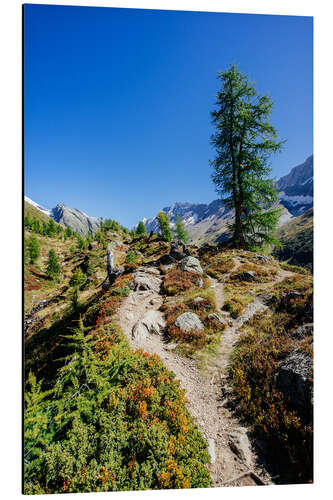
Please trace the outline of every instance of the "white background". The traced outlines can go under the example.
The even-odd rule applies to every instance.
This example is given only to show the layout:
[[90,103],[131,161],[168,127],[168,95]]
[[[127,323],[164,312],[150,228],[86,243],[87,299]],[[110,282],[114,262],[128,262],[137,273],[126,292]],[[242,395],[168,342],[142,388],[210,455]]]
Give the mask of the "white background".
[[[313,485],[232,488],[196,490],[160,491],[122,493],[76,494],[75,498],[103,498],[107,496],[117,499],[198,499],[202,497],[212,499],[240,499],[311,498],[325,499],[331,497],[333,489],[332,447],[333,422],[332,403],[333,330],[332,326],[333,296],[332,291],[333,241],[332,206],[333,202],[332,183],[333,154],[332,99],[333,77],[332,70],[333,28],[332,9],[330,0],[305,1],[291,0],[242,1],[238,0],[179,0],[93,1],[47,1],[39,0],[38,4],[83,5],[207,11],[300,15],[314,16],[315,48],[314,70],[315,86],[314,116],[315,146],[315,309],[315,481]],[[0,450],[0,494],[4,499],[19,498],[21,494],[21,260],[21,208],[22,177],[21,156],[22,152],[21,121],[21,43],[21,2],[14,0],[2,0],[0,4],[1,13],[0,46],[1,55],[0,62],[0,190],[1,215],[0,224],[1,239],[0,278],[0,305],[1,309],[0,360],[1,403],[0,414],[1,445]],[[60,498],[60,495],[45,495],[44,498]]]

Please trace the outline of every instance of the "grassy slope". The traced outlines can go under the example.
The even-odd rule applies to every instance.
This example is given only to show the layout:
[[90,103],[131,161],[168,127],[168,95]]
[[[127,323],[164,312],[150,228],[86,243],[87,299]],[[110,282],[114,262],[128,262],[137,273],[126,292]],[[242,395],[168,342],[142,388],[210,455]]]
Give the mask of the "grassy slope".
[[32,218],[38,219],[40,222],[44,222],[48,223],[50,219],[50,217],[49,217],[45,214],[29,203],[25,201],[24,202],[24,214],[25,216],[29,215],[31,219]]
[[279,229],[277,236],[283,245],[282,249],[276,249],[274,252],[274,256],[280,260],[284,261],[288,260],[290,264],[303,266],[312,271],[313,269],[313,209],[311,209],[289,222]]

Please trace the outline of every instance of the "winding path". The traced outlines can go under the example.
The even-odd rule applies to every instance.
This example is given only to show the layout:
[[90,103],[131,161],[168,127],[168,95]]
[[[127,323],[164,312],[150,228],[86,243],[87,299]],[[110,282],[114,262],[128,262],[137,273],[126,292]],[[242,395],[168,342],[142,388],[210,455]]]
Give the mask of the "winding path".
[[[204,374],[199,370],[194,360],[177,355],[164,340],[161,335],[150,335],[144,339],[132,339],[132,329],[135,323],[141,319],[147,310],[158,310],[162,305],[164,298],[160,293],[151,290],[137,291],[132,290],[129,295],[123,302],[118,312],[120,326],[128,338],[133,349],[141,348],[147,352],[158,354],[166,367],[174,372],[182,387],[186,392],[187,406],[190,413],[208,442],[212,461],[209,467],[216,487],[226,485],[242,485],[261,484],[272,484],[269,474],[263,469],[259,469],[256,463],[256,458],[247,436],[247,429],[242,427],[225,404],[227,400],[222,400],[225,393],[224,380],[233,347],[239,337],[239,328],[256,313],[264,310],[268,307],[262,303],[258,297],[247,307],[243,315],[236,320],[232,320],[228,317],[229,325],[222,334],[219,352],[207,369]],[[220,311],[224,303],[224,285],[211,277],[211,286],[215,291],[217,310]],[[152,273],[161,283],[162,279],[157,268],[145,268],[146,273]],[[273,283],[279,282],[292,273],[280,271]],[[236,264],[226,278],[241,265],[235,258]]]

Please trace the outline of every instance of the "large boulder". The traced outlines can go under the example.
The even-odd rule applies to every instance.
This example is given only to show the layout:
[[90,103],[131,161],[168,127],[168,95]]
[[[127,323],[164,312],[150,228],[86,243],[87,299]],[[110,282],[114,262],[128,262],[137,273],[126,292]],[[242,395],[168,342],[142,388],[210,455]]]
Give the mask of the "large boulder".
[[159,311],[153,310],[148,310],[145,314],[142,319],[135,324],[132,329],[132,337],[137,340],[142,340],[146,339],[149,334],[155,334],[162,335],[166,326],[163,314]]
[[312,401],[312,384],[310,378],[311,371],[313,367],[313,361],[310,354],[296,349],[280,364],[275,377],[276,388],[283,393],[285,398],[298,412],[302,419],[308,421],[312,419],[313,402]]
[[197,258],[190,256],[188,256],[181,260],[181,261],[178,266],[181,269],[185,271],[194,272],[199,274],[203,274],[203,271],[201,267],[200,262]]
[[175,325],[182,330],[182,331],[187,332],[191,330],[195,330],[200,331],[204,330],[204,326],[199,317],[194,313],[190,312],[186,312],[182,314],[176,319]]
[[147,290],[159,293],[161,285],[161,280],[159,276],[159,272],[154,268],[141,268],[133,273],[133,279],[132,286],[135,291],[143,291]]

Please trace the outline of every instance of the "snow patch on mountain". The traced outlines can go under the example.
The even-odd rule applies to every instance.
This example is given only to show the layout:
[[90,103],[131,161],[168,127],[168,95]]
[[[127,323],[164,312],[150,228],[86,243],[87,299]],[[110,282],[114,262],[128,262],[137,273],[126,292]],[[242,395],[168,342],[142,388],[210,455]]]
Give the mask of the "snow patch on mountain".
[[42,212],[46,215],[50,217],[51,217],[51,210],[46,208],[45,208],[32,200],[29,197],[25,196],[24,195],[24,200],[28,203],[36,208]]
[[313,197],[308,195],[299,195],[289,196],[284,193],[285,192],[280,192],[282,193],[279,193],[279,199],[287,201],[293,204],[293,205],[304,204],[312,204],[313,202]]

